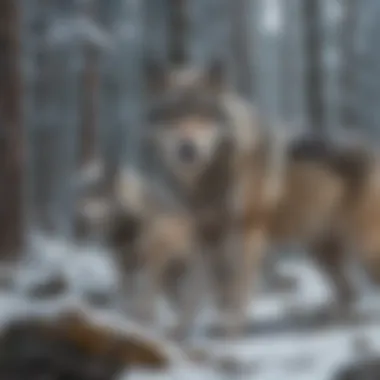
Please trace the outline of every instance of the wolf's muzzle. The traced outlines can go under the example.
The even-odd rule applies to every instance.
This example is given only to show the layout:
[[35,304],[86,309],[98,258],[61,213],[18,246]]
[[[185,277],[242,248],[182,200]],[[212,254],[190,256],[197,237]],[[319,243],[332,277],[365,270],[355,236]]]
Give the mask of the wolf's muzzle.
[[190,141],[184,141],[182,142],[181,142],[178,148],[178,158],[179,158],[181,162],[187,163],[191,163],[195,161],[197,157],[197,150],[194,144]]

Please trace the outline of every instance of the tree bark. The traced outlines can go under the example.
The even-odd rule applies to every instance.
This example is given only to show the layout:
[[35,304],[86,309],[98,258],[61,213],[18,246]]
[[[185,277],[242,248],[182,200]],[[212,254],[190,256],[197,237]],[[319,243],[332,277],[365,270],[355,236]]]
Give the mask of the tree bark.
[[324,118],[323,111],[323,102],[322,95],[323,87],[322,80],[323,82],[321,51],[321,22],[320,5],[319,0],[306,0],[303,6],[304,10],[305,23],[307,27],[305,29],[305,46],[307,57],[306,69],[307,103],[310,124],[313,131],[318,134],[325,134],[325,131],[323,123]]
[[86,46],[84,54],[85,58],[83,78],[84,96],[83,115],[81,137],[81,164],[89,163],[96,156],[97,150],[96,138],[97,136],[97,115],[99,91],[99,79],[98,54],[92,46]]
[[234,81],[239,92],[251,99],[254,99],[255,91],[253,87],[255,83],[254,72],[255,59],[254,54],[255,48],[251,47],[252,55],[250,56],[249,44],[253,44],[254,39],[250,36],[248,24],[249,0],[236,0],[235,4],[231,7],[232,19],[232,37],[231,35],[232,45],[231,50],[233,54],[233,63],[232,61]]
[[169,0],[169,59],[171,63],[175,65],[179,65],[184,64],[187,58],[186,43],[186,35],[187,21],[185,4],[185,0]]
[[1,217],[0,232],[0,258],[13,258],[20,251],[22,244],[23,229],[22,204],[22,172],[23,168],[22,145],[22,125],[20,103],[20,85],[19,56],[19,15],[16,1],[10,0],[1,0],[0,5],[0,184],[0,213]]
[[342,29],[342,33],[343,39],[342,43],[343,67],[342,79],[343,97],[341,107],[342,118],[341,122],[344,128],[354,128],[358,127],[359,123],[357,112],[357,99],[353,97],[357,96],[357,77],[357,60],[355,43],[355,39],[357,31],[357,16],[359,9],[358,3],[354,0],[349,0],[344,3],[344,17]]

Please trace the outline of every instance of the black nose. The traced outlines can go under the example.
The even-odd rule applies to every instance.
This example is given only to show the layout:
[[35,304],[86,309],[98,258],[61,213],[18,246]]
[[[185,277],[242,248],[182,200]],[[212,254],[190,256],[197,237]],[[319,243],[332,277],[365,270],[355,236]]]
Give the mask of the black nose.
[[178,152],[179,159],[184,162],[192,162],[195,160],[196,156],[196,149],[193,143],[192,143],[188,141],[184,141],[179,145]]

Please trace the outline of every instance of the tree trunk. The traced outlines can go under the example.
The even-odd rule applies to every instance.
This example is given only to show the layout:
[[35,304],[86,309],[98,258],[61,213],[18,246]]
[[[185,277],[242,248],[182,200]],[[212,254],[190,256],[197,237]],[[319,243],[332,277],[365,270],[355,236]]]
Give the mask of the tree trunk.
[[20,101],[19,43],[19,24],[17,2],[13,0],[1,0],[0,5],[0,179],[0,213],[1,217],[0,232],[0,254],[2,258],[12,258],[20,251],[22,243],[22,203],[22,171],[23,167],[22,154],[22,137]]
[[358,127],[357,102],[356,95],[357,97],[357,77],[357,58],[356,54],[355,41],[357,30],[357,15],[359,10],[358,3],[354,0],[349,0],[344,3],[344,18],[342,28],[342,34],[343,38],[342,45],[342,67],[342,79],[343,97],[341,107],[342,118],[341,123],[346,128]]
[[179,65],[184,64],[187,58],[186,43],[185,39],[186,33],[187,23],[185,3],[184,0],[170,0],[169,3],[169,56],[169,61],[175,65]]
[[88,46],[85,49],[85,58],[83,78],[84,98],[81,138],[81,164],[85,164],[90,162],[96,156],[97,150],[96,138],[97,134],[97,115],[99,90],[98,54],[94,47]]
[[306,27],[305,30],[305,46],[307,57],[306,70],[307,102],[308,111],[310,124],[313,131],[318,134],[324,134],[325,132],[323,124],[324,117],[323,112],[323,104],[322,93],[323,89],[322,84],[323,78],[322,71],[321,48],[321,22],[320,5],[319,0],[306,0],[304,6],[304,14]]
[[[255,58],[254,54],[250,55],[249,44],[253,44],[253,38],[251,38],[247,25],[249,21],[248,15],[249,9],[249,0],[236,0],[235,4],[231,7],[232,19],[232,27],[231,34],[232,46],[231,50],[233,54],[233,70],[234,82],[239,92],[251,99],[254,99],[255,91],[254,85],[255,83],[254,72]],[[251,49],[252,53],[256,52],[253,46]]]

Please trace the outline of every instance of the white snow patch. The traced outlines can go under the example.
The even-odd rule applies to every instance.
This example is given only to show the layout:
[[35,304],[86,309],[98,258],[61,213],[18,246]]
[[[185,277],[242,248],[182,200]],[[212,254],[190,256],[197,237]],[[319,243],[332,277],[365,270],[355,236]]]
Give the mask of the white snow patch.
[[[209,380],[226,378],[217,364],[222,358],[231,358],[252,371],[244,371],[228,378],[264,380],[314,380],[330,380],[333,372],[359,355],[354,343],[357,338],[366,340],[372,352],[380,352],[380,323],[371,322],[359,327],[337,327],[322,330],[252,336],[232,341],[214,340],[203,337],[195,338],[191,344],[206,352],[211,361],[200,364],[189,364],[183,354],[173,345],[167,344],[171,357],[175,358],[173,366],[166,372],[136,371],[124,373],[120,378],[137,380],[150,379],[170,379]],[[124,315],[111,308],[101,311],[90,307],[83,302],[83,295],[89,291],[107,291],[116,293],[119,282],[117,268],[110,258],[106,250],[93,246],[76,246],[58,240],[36,235],[31,240],[33,244],[27,256],[16,269],[2,267],[2,271],[14,271],[15,292],[0,291],[0,326],[12,319],[35,315],[54,315],[67,308],[79,309],[90,314],[93,320],[123,331],[139,331],[141,327],[126,319]],[[251,308],[251,318],[253,322],[271,319],[276,320],[292,313],[295,309],[304,311],[316,309],[330,302],[333,296],[324,279],[308,260],[293,259],[281,264],[280,270],[283,274],[295,276],[298,285],[296,291],[286,294],[258,295]],[[69,284],[68,292],[49,301],[27,299],[27,288],[59,272],[63,273]],[[380,312],[380,296],[374,294],[366,294],[359,306],[368,312]],[[158,331],[148,331],[144,328],[144,334],[148,334],[150,339],[159,341],[163,339]],[[161,302],[161,311],[162,319],[169,319],[170,313],[165,302]],[[205,307],[203,315],[206,319],[212,315],[211,307]]]

